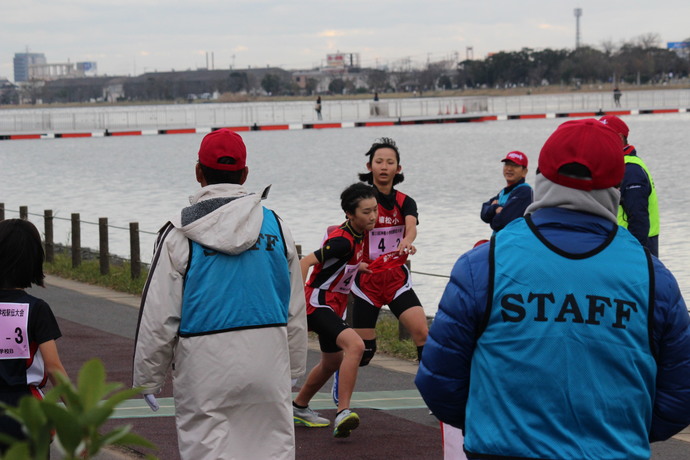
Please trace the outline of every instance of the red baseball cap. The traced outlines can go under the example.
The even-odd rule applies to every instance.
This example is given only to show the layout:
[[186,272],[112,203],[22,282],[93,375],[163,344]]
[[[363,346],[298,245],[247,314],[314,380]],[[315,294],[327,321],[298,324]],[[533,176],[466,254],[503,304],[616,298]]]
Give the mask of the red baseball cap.
[[512,151],[507,154],[505,158],[500,161],[505,162],[510,161],[520,166],[527,167],[528,165],[528,160],[527,156],[523,153],[519,151]]
[[613,115],[607,115],[600,118],[599,121],[604,124],[608,126],[612,129],[617,133],[622,134],[626,139],[629,133],[629,129],[625,122],[617,116]]
[[219,170],[232,171],[239,171],[246,167],[246,148],[242,139],[238,134],[231,130],[226,128],[222,128],[207,134],[202,140],[198,154],[199,162],[203,165],[207,167]]
[[[589,191],[608,188],[618,186],[622,181],[625,169],[624,158],[621,140],[615,131],[594,118],[568,121],[560,125],[556,130],[547,140],[541,150],[538,161],[539,172],[552,182],[566,187]],[[561,173],[559,168],[575,163],[586,167],[591,174],[591,178],[572,177]]]

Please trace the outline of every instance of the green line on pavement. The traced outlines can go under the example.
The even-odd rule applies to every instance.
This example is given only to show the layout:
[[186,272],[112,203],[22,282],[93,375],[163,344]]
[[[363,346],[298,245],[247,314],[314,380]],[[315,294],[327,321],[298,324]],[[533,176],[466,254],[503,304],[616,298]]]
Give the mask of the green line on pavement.
[[[381,410],[419,409],[427,408],[417,390],[399,390],[397,391],[354,392],[351,402],[351,408],[367,408]],[[158,411],[153,412],[142,398],[127,400],[117,407],[111,419],[158,417],[174,417],[174,398],[166,397],[157,399],[160,407]],[[316,410],[336,409],[329,393],[320,392],[316,394],[310,403],[310,407]]]

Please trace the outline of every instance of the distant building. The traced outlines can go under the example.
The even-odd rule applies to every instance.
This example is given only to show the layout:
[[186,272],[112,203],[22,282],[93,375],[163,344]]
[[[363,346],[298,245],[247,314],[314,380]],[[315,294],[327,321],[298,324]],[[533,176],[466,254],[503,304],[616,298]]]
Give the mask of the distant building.
[[309,94],[316,93],[326,93],[328,90],[328,86],[331,80],[331,76],[328,76],[319,69],[307,70],[293,71],[292,76],[293,80],[298,87]]
[[88,62],[76,62],[76,71],[84,76],[95,76],[97,73],[97,62],[86,61]]
[[131,78],[127,78],[123,85],[125,97],[129,100],[147,100],[207,99],[201,95],[229,92],[237,92],[253,94],[262,94],[261,82],[265,76],[269,74],[288,82],[291,80],[291,73],[279,68],[252,68],[250,69],[216,70],[201,69],[197,70],[147,73]]
[[18,91],[17,86],[4,77],[0,77],[0,105],[17,104],[19,101],[19,95]]
[[322,67],[309,70],[298,70],[292,72],[293,82],[302,90],[308,94],[315,93],[325,93],[329,92],[329,86],[334,80],[338,79],[348,83],[348,87],[354,90],[368,88],[367,79],[368,70],[361,69],[360,62],[360,57],[359,53],[344,53],[339,52],[326,55],[326,65]]
[[667,49],[675,52],[679,57],[687,59],[690,54],[690,41],[686,41],[682,42],[667,42]]
[[334,70],[338,69],[340,70],[356,68],[360,68],[360,57],[359,53],[346,53],[336,52],[338,53],[328,54],[327,57],[327,70]]
[[41,99],[43,103],[80,103],[89,102],[112,101],[122,96],[122,78],[114,77],[73,77],[44,81],[40,91]]
[[79,78],[96,76],[97,72],[97,62],[57,63],[48,63],[43,53],[27,53],[15,53],[14,60],[14,79],[16,83],[32,81],[48,81],[66,78]]
[[45,65],[47,62],[44,53],[27,53],[15,53],[13,61],[14,67],[14,80],[16,83],[29,81],[31,79],[30,72],[30,67],[34,65]]
[[103,100],[110,103],[116,102],[125,98],[124,88],[124,84],[128,77],[115,77],[108,81],[103,90]]
[[29,67],[29,79],[47,81],[65,78],[79,78],[96,76],[97,62],[83,62],[71,63],[67,63],[54,63],[32,64]]

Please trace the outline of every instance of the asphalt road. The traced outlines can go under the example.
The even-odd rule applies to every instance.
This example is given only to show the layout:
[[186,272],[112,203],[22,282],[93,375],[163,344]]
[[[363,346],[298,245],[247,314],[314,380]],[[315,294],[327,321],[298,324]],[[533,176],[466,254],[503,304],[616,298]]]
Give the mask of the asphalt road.
[[[333,439],[330,429],[296,427],[297,459],[442,459],[443,455],[438,421],[428,412],[414,386],[415,364],[377,354],[371,364],[360,371],[353,403],[363,422],[350,438],[339,440]],[[60,356],[71,378],[75,379],[79,368],[91,358],[98,357],[104,362],[109,380],[130,385],[134,337],[137,323],[139,298],[79,283],[48,277],[46,289],[34,288],[29,292],[48,301],[58,320],[64,336],[57,341]],[[158,413],[152,413],[140,398],[127,402],[106,425],[106,430],[125,423],[132,425],[133,431],[145,437],[158,446],[158,450],[110,450],[97,457],[102,460],[142,458],[145,452],[166,460],[179,459],[171,398],[172,386],[169,380],[159,398],[163,407]],[[652,460],[690,460],[690,429],[675,438],[653,446]],[[326,417],[334,419],[335,409],[328,393],[329,385],[313,399],[312,407]],[[313,343],[308,357],[310,369],[318,360],[319,354]]]

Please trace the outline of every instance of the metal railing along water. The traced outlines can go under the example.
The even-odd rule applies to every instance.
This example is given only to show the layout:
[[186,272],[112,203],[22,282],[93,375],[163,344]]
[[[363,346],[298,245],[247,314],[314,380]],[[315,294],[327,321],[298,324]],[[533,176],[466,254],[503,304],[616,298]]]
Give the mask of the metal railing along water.
[[250,126],[257,124],[286,124],[352,121],[371,119],[398,119],[467,113],[479,113],[488,111],[487,97],[469,97],[465,98],[426,98],[392,99],[375,102],[367,100],[352,100],[324,101],[322,105],[323,120],[318,120],[311,101],[284,102],[180,104],[118,107],[104,106],[66,108],[40,108],[0,110],[0,133],[5,134],[33,132],[76,132],[94,130],[104,131],[190,128],[197,127]]
[[[501,97],[419,97],[381,100],[377,102],[369,100],[322,100],[322,120],[318,120],[312,101],[178,104],[130,106],[105,106],[95,105],[86,107],[9,109],[0,110],[0,134],[36,132],[76,132],[94,130],[104,131],[162,129],[308,123],[318,123],[387,119],[405,119],[482,113],[501,114],[555,113],[573,111],[609,111],[617,108],[610,92],[577,92],[566,94],[509,96]],[[690,90],[685,89],[624,91],[620,109],[641,109],[690,108]]]

